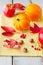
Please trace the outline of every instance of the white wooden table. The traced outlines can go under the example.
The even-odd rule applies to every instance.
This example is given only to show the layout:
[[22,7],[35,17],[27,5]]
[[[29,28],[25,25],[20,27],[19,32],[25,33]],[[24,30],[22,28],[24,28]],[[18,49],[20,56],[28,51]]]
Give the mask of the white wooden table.
[[[14,57],[13,60],[13,65],[43,65],[43,58],[39,57]],[[11,57],[0,57],[0,65],[12,65],[12,61]],[[11,0],[0,0],[0,14],[2,14],[2,9],[3,5],[7,3],[11,3]],[[25,5],[27,5],[29,2],[29,0],[14,0],[14,2],[20,2],[24,4]],[[39,4],[42,8],[43,10],[43,0],[33,0],[33,2]],[[3,3],[3,1],[4,1],[4,2]]]
[[[14,57],[13,64],[14,65],[43,65],[43,58],[37,57]],[[0,65],[12,65],[11,57],[0,57]]]

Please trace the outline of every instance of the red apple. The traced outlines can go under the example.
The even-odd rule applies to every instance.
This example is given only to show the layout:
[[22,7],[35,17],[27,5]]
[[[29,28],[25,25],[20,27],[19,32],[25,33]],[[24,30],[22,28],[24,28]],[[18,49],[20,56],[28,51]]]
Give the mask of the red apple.
[[5,16],[9,17],[13,17],[15,12],[15,10],[12,5],[13,4],[6,4],[3,9],[3,12]]
[[42,28],[39,33],[38,40],[39,38],[39,41],[43,47],[43,28]]

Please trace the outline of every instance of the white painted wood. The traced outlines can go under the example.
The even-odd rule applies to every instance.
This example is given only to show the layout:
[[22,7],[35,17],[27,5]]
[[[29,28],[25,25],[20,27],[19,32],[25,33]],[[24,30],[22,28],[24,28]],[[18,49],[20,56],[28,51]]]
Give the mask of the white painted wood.
[[0,57],[0,65],[11,65],[12,64],[11,61],[11,57]]
[[43,60],[41,57],[14,57],[14,61],[15,65],[42,65],[43,63],[42,59]]

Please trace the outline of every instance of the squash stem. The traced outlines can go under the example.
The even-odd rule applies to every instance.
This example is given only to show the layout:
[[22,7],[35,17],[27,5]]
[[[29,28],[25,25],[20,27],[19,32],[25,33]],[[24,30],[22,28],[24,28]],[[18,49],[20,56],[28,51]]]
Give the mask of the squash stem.
[[30,3],[32,3],[32,0],[30,0]]
[[13,0],[12,0],[12,4],[13,4]]

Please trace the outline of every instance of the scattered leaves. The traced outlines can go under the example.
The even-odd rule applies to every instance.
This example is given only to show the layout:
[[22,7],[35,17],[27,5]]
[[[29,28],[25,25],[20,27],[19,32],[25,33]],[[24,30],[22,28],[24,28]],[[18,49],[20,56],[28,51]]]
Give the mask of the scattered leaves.
[[7,47],[12,48],[20,48],[21,46],[19,42],[13,39],[7,40],[8,39],[4,40],[4,42],[8,43],[3,45],[3,46],[9,48]]

